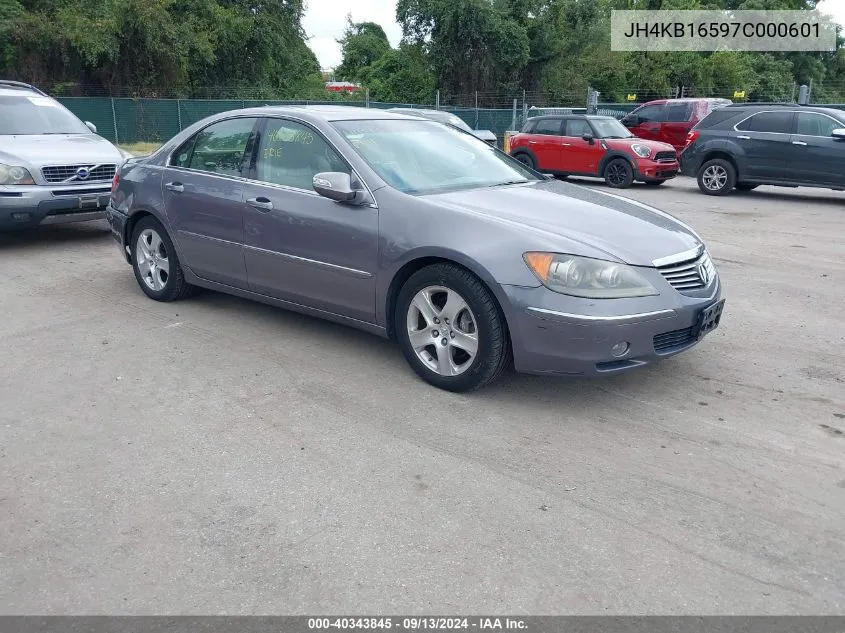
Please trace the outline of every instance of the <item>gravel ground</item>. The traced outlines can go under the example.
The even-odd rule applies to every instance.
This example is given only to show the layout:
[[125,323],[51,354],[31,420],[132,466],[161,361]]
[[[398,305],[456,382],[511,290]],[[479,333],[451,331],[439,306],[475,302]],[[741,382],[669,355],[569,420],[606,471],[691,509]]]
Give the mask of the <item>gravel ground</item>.
[[845,599],[845,193],[768,188],[718,199],[699,194],[692,180],[682,178],[655,189],[637,186],[621,194],[657,205],[692,224],[708,242],[724,280],[727,308],[721,327],[694,350],[635,373],[593,381],[514,376],[471,396],[439,392],[415,378],[395,345],[355,330],[213,292],[176,304],[153,303],[142,294],[103,223],[0,236],[0,610],[4,614],[282,614],[346,613],[679,614],[844,614]]

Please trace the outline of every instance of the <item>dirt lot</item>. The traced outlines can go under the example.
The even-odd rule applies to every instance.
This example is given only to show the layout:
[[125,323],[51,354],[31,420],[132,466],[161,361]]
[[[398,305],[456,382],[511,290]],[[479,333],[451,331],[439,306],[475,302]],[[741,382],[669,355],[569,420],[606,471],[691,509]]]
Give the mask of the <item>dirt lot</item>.
[[439,392],[416,379],[393,344],[341,326],[209,292],[175,305],[146,300],[103,224],[0,236],[0,609],[4,614],[69,613],[547,613],[845,613],[845,193],[765,188],[720,199],[700,195],[691,180],[680,179],[657,190],[637,186],[623,194],[655,204],[691,223],[708,242],[724,280],[727,305],[721,328],[692,351],[636,373],[593,382],[516,376],[469,397]]

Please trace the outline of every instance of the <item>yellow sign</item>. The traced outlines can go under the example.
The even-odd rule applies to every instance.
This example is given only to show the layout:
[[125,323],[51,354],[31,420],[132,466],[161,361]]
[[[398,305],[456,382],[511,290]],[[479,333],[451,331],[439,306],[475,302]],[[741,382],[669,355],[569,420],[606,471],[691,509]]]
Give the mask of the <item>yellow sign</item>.
[[636,101],[636,94],[628,94],[627,97],[627,101]]
[[735,90],[733,96],[734,98],[739,99],[744,99],[746,94],[745,90],[739,91],[740,90]]

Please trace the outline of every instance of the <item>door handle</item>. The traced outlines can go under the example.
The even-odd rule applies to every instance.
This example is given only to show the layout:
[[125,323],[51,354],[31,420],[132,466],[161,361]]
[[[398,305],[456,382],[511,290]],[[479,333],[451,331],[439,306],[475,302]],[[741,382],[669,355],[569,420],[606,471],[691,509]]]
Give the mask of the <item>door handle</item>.
[[255,197],[247,200],[247,204],[256,208],[264,211],[268,211],[273,209],[273,204],[270,200],[265,197]]
[[531,144],[535,144],[538,142],[534,140],[529,140],[528,143]]
[[738,135],[737,138],[739,139],[746,140],[750,140],[750,136],[742,135]]
[[571,146],[571,144],[569,143],[562,143],[562,146]]
[[171,191],[176,192],[180,192],[178,193],[184,192],[184,185],[178,182],[173,182],[165,184],[165,188]]
[[805,146],[808,144],[806,142],[800,141],[792,141],[793,146],[794,145]]

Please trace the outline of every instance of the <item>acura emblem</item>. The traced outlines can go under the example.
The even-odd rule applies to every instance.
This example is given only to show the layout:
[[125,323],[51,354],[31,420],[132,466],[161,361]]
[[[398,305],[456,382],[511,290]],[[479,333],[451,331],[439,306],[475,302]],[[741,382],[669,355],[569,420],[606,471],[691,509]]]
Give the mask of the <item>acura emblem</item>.
[[76,175],[79,180],[86,180],[89,178],[90,174],[89,170],[85,167],[81,167],[76,171]]

